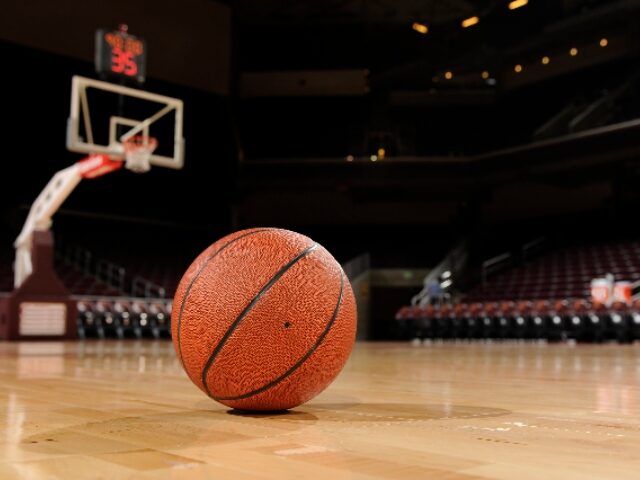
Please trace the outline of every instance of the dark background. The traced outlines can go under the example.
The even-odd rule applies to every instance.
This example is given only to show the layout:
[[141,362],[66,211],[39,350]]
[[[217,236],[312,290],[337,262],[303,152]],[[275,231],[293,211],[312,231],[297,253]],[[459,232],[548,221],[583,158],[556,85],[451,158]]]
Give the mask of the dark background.
[[[514,243],[544,234],[570,243],[599,236],[636,236],[640,202],[638,59],[640,42],[638,1],[537,1],[511,12],[504,1],[458,1],[301,2],[242,0],[219,3],[221,17],[212,19],[211,36],[197,33],[190,43],[185,25],[165,33],[197,55],[170,55],[162,70],[157,58],[163,51],[148,38],[150,59],[146,90],[185,99],[186,164],[182,172],[157,168],[141,176],[124,171],[81,184],[54,219],[56,235],[100,249],[101,245],[189,258],[221,235],[242,228],[267,225],[295,229],[316,238],[343,261],[363,252],[371,252],[374,267],[431,267],[459,238],[471,238],[478,258],[486,257]],[[63,46],[48,48],[34,28],[33,41],[17,41],[4,23],[0,53],[3,60],[3,117],[10,122],[4,133],[4,185],[0,192],[2,232],[8,242],[18,234],[30,204],[53,173],[81,158],[64,148],[71,75],[95,76],[91,59]],[[327,69],[361,71],[363,89],[347,96],[339,87],[321,87],[321,92],[303,93],[318,71]],[[282,72],[294,79],[289,94],[248,93],[242,88],[255,72]],[[166,25],[171,9],[161,9],[129,28],[142,36],[156,24]],[[481,18],[479,25],[462,30],[459,21],[475,14]],[[410,28],[414,20],[429,24],[429,34],[421,35]],[[380,147],[385,149],[385,159],[370,161]],[[210,54],[224,43],[229,55]],[[543,54],[552,58],[548,67],[539,65]],[[93,49],[93,36],[80,39]],[[609,39],[606,49],[597,45],[601,38]],[[575,58],[567,53],[573,46],[580,51]],[[514,73],[515,63],[524,66],[521,74]],[[571,128],[568,121],[584,118]],[[76,23],[84,17],[75,11]]]

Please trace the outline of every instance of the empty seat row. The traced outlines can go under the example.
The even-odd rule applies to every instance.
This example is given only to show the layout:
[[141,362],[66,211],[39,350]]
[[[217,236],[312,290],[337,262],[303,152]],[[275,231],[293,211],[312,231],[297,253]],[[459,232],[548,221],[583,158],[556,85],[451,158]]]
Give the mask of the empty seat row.
[[152,300],[125,299],[113,298],[114,299],[86,300],[79,300],[77,306],[78,313],[77,324],[79,338],[97,338],[101,339],[108,338],[132,338],[136,339],[149,338],[157,339],[170,337],[171,302],[162,299]]
[[398,335],[402,338],[479,339],[483,338],[508,339],[542,339],[553,340],[574,339],[578,341],[593,341],[616,340],[622,342],[640,340],[640,300],[631,305],[617,303],[608,308],[601,305],[595,305],[583,299],[574,300],[511,301],[462,303],[454,305],[430,306],[424,307],[406,306],[401,308],[396,315]]

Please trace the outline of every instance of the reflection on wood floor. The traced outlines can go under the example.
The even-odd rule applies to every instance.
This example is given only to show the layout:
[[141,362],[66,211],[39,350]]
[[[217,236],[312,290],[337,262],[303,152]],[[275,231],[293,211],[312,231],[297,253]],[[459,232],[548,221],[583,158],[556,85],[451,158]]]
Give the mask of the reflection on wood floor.
[[186,378],[169,342],[84,342],[68,343],[0,343],[0,479],[145,478],[197,479],[274,478],[386,479],[431,478],[464,479],[593,478],[638,479],[640,470],[640,345],[556,345],[515,343],[435,344],[414,347],[407,344],[358,344],[344,372],[328,390],[306,405],[282,414],[249,415],[231,411],[207,398]]

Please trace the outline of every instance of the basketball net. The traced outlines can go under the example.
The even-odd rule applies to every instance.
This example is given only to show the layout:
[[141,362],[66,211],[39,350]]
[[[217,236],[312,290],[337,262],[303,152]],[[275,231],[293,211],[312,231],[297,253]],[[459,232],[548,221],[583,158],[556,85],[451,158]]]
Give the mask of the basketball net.
[[151,167],[150,162],[151,155],[158,145],[157,139],[140,135],[135,135],[123,141],[123,145],[126,159],[125,167],[130,170],[136,173],[143,173],[149,171]]

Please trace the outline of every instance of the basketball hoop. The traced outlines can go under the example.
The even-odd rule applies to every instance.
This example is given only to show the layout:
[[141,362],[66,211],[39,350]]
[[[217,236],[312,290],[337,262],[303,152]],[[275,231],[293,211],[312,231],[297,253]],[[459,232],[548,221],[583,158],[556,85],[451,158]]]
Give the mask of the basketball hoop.
[[152,137],[146,137],[142,135],[135,135],[123,141],[123,145],[125,154],[126,162],[125,167],[130,170],[136,173],[143,173],[149,171],[151,167],[149,160],[153,152],[157,147],[158,143],[156,139]]

